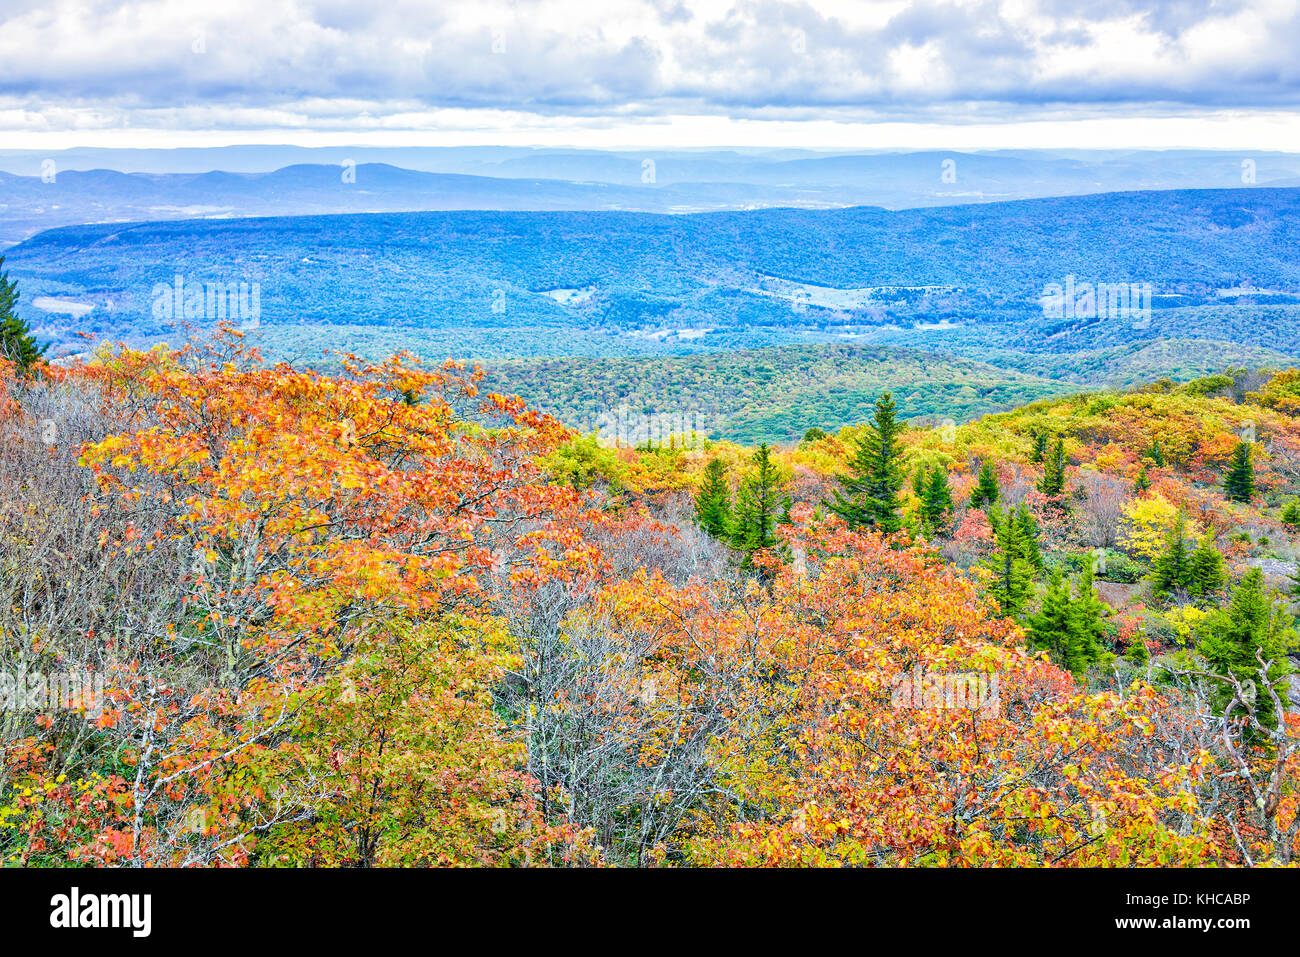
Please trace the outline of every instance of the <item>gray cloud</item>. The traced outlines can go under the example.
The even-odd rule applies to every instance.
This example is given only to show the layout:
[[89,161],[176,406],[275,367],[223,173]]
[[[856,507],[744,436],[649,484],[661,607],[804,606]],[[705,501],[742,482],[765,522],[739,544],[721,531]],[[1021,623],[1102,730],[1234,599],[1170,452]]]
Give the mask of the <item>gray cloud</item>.
[[802,116],[836,108],[878,118],[995,117],[1026,109],[1148,107],[1171,109],[1286,107],[1300,103],[1300,8],[1294,0],[1175,0],[1171,2],[1043,0],[949,2],[934,0],[889,6],[759,0],[689,4],[668,0],[522,0],[474,4],[347,0],[228,0],[216,9],[177,0],[6,0],[0,35],[0,117],[22,115],[28,127],[150,122],[171,125],[332,122],[362,115],[377,123],[401,124],[401,116],[442,109],[507,110],[544,116],[649,115],[673,113]]

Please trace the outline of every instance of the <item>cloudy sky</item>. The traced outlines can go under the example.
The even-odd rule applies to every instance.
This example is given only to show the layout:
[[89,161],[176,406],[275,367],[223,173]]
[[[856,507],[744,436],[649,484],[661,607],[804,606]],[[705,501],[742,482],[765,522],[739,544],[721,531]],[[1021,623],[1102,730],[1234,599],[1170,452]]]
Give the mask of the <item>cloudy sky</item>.
[[764,0],[484,0],[454,3],[429,0],[0,0],[0,145],[15,147],[200,145],[245,142],[375,145],[485,143],[606,146],[781,145],[866,148],[900,146],[1222,146],[1300,150],[1300,0],[883,0],[787,2]]

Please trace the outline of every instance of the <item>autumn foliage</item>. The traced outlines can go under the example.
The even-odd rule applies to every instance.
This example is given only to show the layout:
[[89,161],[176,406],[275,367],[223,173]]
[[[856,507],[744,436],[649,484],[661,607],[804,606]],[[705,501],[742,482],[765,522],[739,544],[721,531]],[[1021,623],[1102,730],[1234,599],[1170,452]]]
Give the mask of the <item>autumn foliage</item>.
[[[924,535],[852,527],[818,502],[849,448],[834,436],[780,455],[777,469],[796,498],[764,544],[739,556],[690,521],[693,491],[711,458],[743,471],[748,454],[602,449],[513,398],[478,393],[478,373],[453,363],[431,369],[408,355],[371,367],[345,356],[339,375],[265,366],[229,329],[211,345],[141,351],[119,348],[26,379],[0,367],[0,596],[0,671],[98,676],[103,691],[70,707],[45,700],[3,712],[0,776],[0,857],[3,863],[282,866],[601,865],[1121,866],[1288,863],[1296,849],[1295,751],[1220,747],[1215,713],[1182,684],[1132,669],[1106,682],[1081,680],[1028,646],[1022,626],[1000,614],[973,559],[994,546],[986,513],[963,506],[948,540],[973,561],[947,561]],[[998,477],[1034,511],[1045,538],[1072,535],[1069,519],[1035,490],[1034,465],[1004,449]],[[1087,441],[1117,475],[1136,468],[1127,437],[1148,443],[1149,424],[1117,412]],[[964,502],[979,468],[912,436],[907,454],[949,470]],[[1224,460],[1217,444],[1169,440],[1165,447],[1191,471]],[[1170,482],[1160,499],[1213,527],[1189,489]],[[1143,505],[1129,532],[1153,550],[1162,510]],[[926,676],[956,676],[980,695],[956,704]],[[981,459],[992,456],[988,435],[970,438]],[[1287,711],[1281,733],[1300,731]]]

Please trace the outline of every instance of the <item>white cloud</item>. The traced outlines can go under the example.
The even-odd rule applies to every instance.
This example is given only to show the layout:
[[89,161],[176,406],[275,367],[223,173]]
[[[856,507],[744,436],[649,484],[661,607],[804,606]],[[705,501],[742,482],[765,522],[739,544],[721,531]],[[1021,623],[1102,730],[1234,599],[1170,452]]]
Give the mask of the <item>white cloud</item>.
[[6,0],[0,31],[0,132],[6,139],[65,131],[145,129],[173,133],[268,131],[420,131],[477,128],[550,135],[634,127],[655,117],[702,117],[736,132],[755,122],[908,123],[915,125],[1054,122],[1062,109],[1111,122],[1128,116],[1213,117],[1236,111],[1259,115],[1300,105],[1300,74],[1293,51],[1300,42],[1300,0],[1095,0],[888,0],[882,3],[749,0],[492,0],[473,3],[414,0],[231,0],[204,6],[182,0]]

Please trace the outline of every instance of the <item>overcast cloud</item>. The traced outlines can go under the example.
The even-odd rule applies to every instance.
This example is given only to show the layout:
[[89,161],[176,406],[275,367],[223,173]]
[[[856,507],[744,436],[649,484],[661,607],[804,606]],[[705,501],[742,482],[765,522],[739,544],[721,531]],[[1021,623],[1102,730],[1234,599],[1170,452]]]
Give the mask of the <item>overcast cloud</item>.
[[1166,3],[1131,0],[994,0],[842,3],[753,0],[527,0],[454,4],[411,0],[223,0],[201,4],[176,0],[0,0],[0,135],[134,130],[344,131],[588,129],[674,117],[718,117],[732,124],[745,121],[988,124],[1071,118],[1192,117],[1235,113],[1289,115],[1300,99],[1300,0],[1178,0]]

